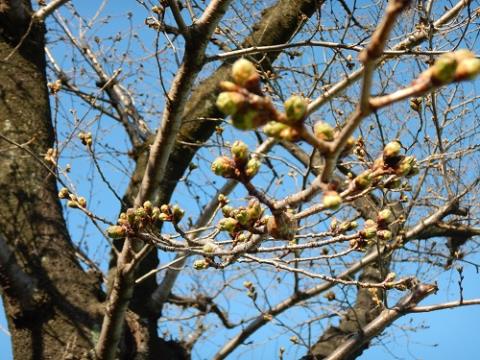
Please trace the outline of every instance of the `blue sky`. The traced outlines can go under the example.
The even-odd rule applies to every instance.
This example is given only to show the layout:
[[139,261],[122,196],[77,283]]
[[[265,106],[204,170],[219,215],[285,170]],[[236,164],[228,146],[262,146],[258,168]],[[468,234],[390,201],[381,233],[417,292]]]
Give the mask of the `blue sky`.
[[[478,334],[480,329],[480,307],[474,306],[428,314],[407,315],[398,321],[373,343],[372,347],[362,355],[361,359],[451,359],[455,357],[461,359],[475,358],[477,354],[477,344],[472,334]],[[85,154],[79,156],[81,147],[77,145],[66,147],[61,165],[72,164],[72,182],[80,194],[89,194],[89,207],[113,220],[119,209],[118,203],[101,180]],[[62,95],[63,106],[58,113],[71,120],[59,125],[59,133],[68,135],[75,127],[90,129],[101,143],[110,145],[119,151],[127,151],[128,145],[121,127],[104,118],[97,120],[92,112],[69,96]],[[108,2],[100,15],[100,20],[110,14],[117,29],[99,25],[87,31],[88,38],[110,36],[114,38],[117,33],[124,33],[130,26],[141,34],[143,43],[151,46],[154,41],[153,32],[141,31],[147,13],[137,2]],[[101,267],[105,269],[108,256],[108,246],[97,230],[78,212],[65,209],[69,228],[75,242],[81,244]],[[142,89],[146,94],[145,104],[150,104],[161,95],[149,93],[150,88],[158,89],[158,81],[155,77],[151,62],[145,61],[146,67],[142,73],[134,74],[137,64],[141,61],[144,50],[137,41],[122,42],[117,46],[114,40],[110,40],[117,48],[114,58],[118,61],[121,51],[130,51],[136,60],[131,64],[123,63],[122,68],[126,83],[134,87],[142,80]],[[278,347],[283,346],[287,349],[286,358],[297,358],[304,353],[304,349],[292,345],[289,339],[293,334],[286,332],[265,345],[256,347],[254,352],[245,352],[245,347],[240,347],[231,355],[231,359],[278,359]],[[458,300],[457,284],[458,274],[454,269],[440,274],[431,275],[439,282],[440,290],[437,295],[431,296],[424,304]],[[128,183],[128,177],[124,170],[131,168],[132,162],[124,155],[118,164],[112,165],[106,160],[102,163],[103,169],[119,194],[122,194]],[[218,332],[211,337],[212,347],[207,342],[194,352],[194,358],[208,359],[216,350],[226,336],[233,336],[238,330],[227,332]],[[480,298],[479,276],[472,267],[465,266],[464,298]],[[10,339],[5,330],[7,326],[2,312],[0,316],[0,359],[11,359]],[[195,214],[198,210],[191,200],[191,192],[182,184],[174,199]],[[59,41],[52,47],[63,65],[68,67],[71,63],[72,52]],[[249,339],[254,344],[260,344],[279,330],[274,326],[266,326]],[[96,11],[98,2],[89,1],[73,1],[86,19]],[[240,314],[250,308],[251,304],[246,297],[239,297],[239,302],[231,304],[231,312]],[[307,316],[302,308],[295,308],[280,316],[280,321]],[[283,187],[276,188],[275,197],[282,197],[297,184],[291,179],[286,179]],[[209,156],[216,151],[207,149],[200,153],[198,163],[205,165]],[[182,280],[185,287],[195,284],[194,278],[186,275]],[[116,70],[116,62],[106,64],[109,74]],[[68,113],[71,107],[78,111],[76,122]],[[172,72],[166,64],[166,81],[172,77]],[[153,117],[146,120],[151,127],[157,126]],[[476,84],[465,86],[470,91],[476,93]],[[172,255],[162,255],[162,262],[166,262]],[[245,140],[252,145],[255,140],[252,136]],[[212,193],[212,189],[205,189],[204,197]],[[235,137],[227,128],[226,137]],[[288,296],[279,289],[278,297]],[[405,74],[404,82],[410,81],[409,74]],[[201,175],[206,178],[213,177],[207,172]],[[52,32],[48,37],[55,38],[56,33]],[[133,12],[131,17],[124,16],[128,12]],[[99,151],[108,151],[106,146]],[[283,172],[289,170],[281,167]],[[238,192],[238,198],[243,194]],[[434,6],[443,6],[439,3]]]

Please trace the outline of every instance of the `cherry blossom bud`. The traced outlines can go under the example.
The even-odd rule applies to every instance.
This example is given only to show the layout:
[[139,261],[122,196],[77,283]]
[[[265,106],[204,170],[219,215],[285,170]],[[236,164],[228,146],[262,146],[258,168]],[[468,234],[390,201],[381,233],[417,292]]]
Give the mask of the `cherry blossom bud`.
[[333,141],[334,139],[334,130],[332,126],[327,123],[322,121],[319,121],[314,124],[314,134],[317,139],[325,141]]
[[355,187],[362,190],[368,188],[372,183],[372,171],[370,170],[366,170],[357,176],[354,180]]
[[270,137],[279,138],[282,131],[288,127],[288,126],[282,123],[274,121],[269,121],[263,128],[264,133],[268,136]]
[[65,188],[63,188],[59,191],[58,196],[60,199],[64,199],[68,198],[69,194],[69,190],[68,189],[64,187]]
[[307,108],[307,102],[304,97],[294,95],[287,99],[284,104],[285,108],[285,112],[287,117],[287,121],[291,124],[296,123],[304,119],[306,114]]
[[209,266],[208,262],[206,260],[202,259],[200,260],[198,260],[194,261],[193,266],[194,269],[197,270],[203,270],[208,268]]
[[224,218],[219,221],[218,226],[220,230],[229,232],[230,233],[234,232],[237,227],[238,223],[239,222],[235,219],[231,218]]
[[283,130],[282,130],[279,136],[280,139],[285,140],[291,142],[295,142],[300,140],[301,139],[301,135],[298,129],[288,126]]
[[390,230],[386,230],[387,229],[383,230],[378,230],[377,233],[377,237],[381,240],[388,241],[392,239],[392,232]]
[[393,141],[388,143],[385,147],[383,151],[383,155],[384,159],[389,159],[394,158],[400,155],[401,150],[401,146],[400,142],[396,141]]
[[212,163],[211,168],[213,172],[217,175],[222,176],[227,178],[229,177],[233,177],[235,173],[235,165],[232,159],[229,158],[225,156],[220,156],[222,157],[219,157]]
[[83,197],[79,197],[77,201],[79,206],[83,208],[85,208],[87,206],[87,202],[85,198]]
[[460,62],[456,70],[456,72],[455,76],[456,80],[471,80],[475,78],[479,73],[480,75],[480,59],[474,58],[469,58],[471,59],[466,59]]
[[324,193],[323,200],[323,204],[326,209],[330,209],[334,210],[339,208],[342,203],[342,199],[339,194],[335,191],[327,191]]
[[251,158],[247,163],[245,167],[245,173],[247,177],[252,178],[257,174],[260,168],[261,164],[259,160],[255,158]]
[[243,164],[247,162],[249,155],[249,151],[248,146],[243,142],[238,140],[233,143],[233,144],[231,148],[231,152],[234,160],[237,163]]
[[237,85],[244,86],[248,87],[259,83],[260,78],[253,63],[243,58],[238,60],[233,64],[231,74],[234,81]]
[[431,69],[432,81],[437,83],[444,84],[448,83],[454,80],[457,66],[458,64],[456,57],[453,53],[447,53],[441,55],[435,62]]
[[206,253],[214,253],[218,248],[218,246],[212,242],[208,242],[204,244],[202,250]]
[[244,106],[246,102],[246,97],[241,94],[237,92],[221,92],[217,98],[216,104],[219,110],[226,115],[233,115],[238,112],[240,108]]
[[384,209],[378,213],[377,218],[377,222],[379,223],[388,224],[392,223],[395,219],[394,215],[390,209]]
[[107,228],[107,233],[108,237],[115,239],[122,238],[126,236],[126,229],[122,226],[115,225]]

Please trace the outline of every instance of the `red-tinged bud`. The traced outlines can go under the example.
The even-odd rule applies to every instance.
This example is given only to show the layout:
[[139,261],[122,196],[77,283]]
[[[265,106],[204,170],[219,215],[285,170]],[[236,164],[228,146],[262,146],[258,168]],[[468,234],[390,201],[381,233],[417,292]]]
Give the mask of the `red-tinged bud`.
[[388,224],[392,223],[395,219],[394,215],[390,209],[384,209],[378,213],[377,218],[377,222],[383,224]]
[[219,157],[212,163],[211,168],[213,172],[217,175],[227,178],[233,177],[235,174],[235,164],[232,159],[229,158],[225,156],[220,156],[222,157]]
[[115,225],[107,228],[107,234],[109,238],[115,239],[122,238],[126,236],[126,229],[122,226]]
[[305,98],[298,96],[294,95],[287,99],[284,104],[287,120],[290,124],[294,124],[303,120],[305,117],[307,109],[307,102]]
[[249,151],[248,146],[243,142],[239,140],[235,141],[231,147],[231,151],[234,161],[239,164],[245,164],[248,160],[249,155]]
[[298,129],[288,126],[283,130],[282,130],[279,136],[280,139],[285,140],[291,142],[295,142],[300,140],[301,139],[301,135]]
[[245,167],[245,175],[249,178],[253,178],[258,172],[260,168],[261,164],[261,163],[258,159],[254,158],[251,158],[247,163]]
[[323,196],[323,204],[326,209],[330,209],[334,210],[339,208],[342,203],[342,199],[339,194],[335,191],[326,191]]
[[269,121],[263,128],[264,133],[268,136],[271,137],[278,139],[283,130],[284,130],[289,127],[288,126],[282,123],[274,121]]
[[258,85],[260,78],[258,73],[257,73],[255,65],[251,62],[243,58],[238,60],[233,64],[231,74],[233,79],[236,84],[245,87],[249,87],[249,88],[253,86]]
[[83,208],[86,208],[87,204],[87,202],[85,198],[83,197],[79,197],[77,201],[79,206]]
[[233,115],[237,113],[241,108],[245,106],[246,102],[246,97],[241,94],[237,92],[221,92],[217,98],[216,104],[218,109],[226,115]]
[[334,129],[332,126],[325,122],[321,121],[317,121],[314,125],[314,134],[317,139],[325,141],[333,141],[334,139]]
[[285,213],[281,213],[274,216],[269,217],[266,224],[267,233],[274,238],[276,239],[293,240],[297,230],[297,223],[295,219],[290,215]]

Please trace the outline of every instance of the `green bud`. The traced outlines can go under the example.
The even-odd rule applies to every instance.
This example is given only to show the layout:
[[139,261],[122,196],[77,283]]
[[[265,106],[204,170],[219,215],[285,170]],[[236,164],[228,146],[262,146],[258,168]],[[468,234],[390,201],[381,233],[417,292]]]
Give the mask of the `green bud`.
[[67,206],[71,208],[78,208],[78,203],[76,201],[70,200],[67,202]]
[[154,221],[159,220],[161,212],[159,208],[158,207],[154,207],[152,210],[152,218]]
[[323,204],[326,209],[330,209],[334,210],[339,208],[342,203],[342,199],[339,194],[335,191],[327,191],[324,193],[323,200]]
[[107,228],[107,234],[109,238],[115,239],[122,238],[126,236],[126,229],[122,226],[115,225]]
[[245,173],[247,177],[252,178],[257,174],[260,168],[261,164],[261,163],[258,159],[254,158],[251,158],[247,163],[245,167]]
[[266,135],[270,137],[279,138],[282,131],[288,127],[288,126],[282,123],[274,121],[269,121],[263,128],[263,130]]
[[363,238],[367,239],[371,239],[375,237],[377,233],[377,228],[375,227],[365,227],[360,233]]
[[389,209],[384,209],[378,213],[377,220],[378,223],[382,223],[389,224],[395,220],[395,218],[391,210]]
[[458,63],[454,54],[452,53],[447,53],[441,55],[435,62],[431,70],[432,78],[433,81],[438,83],[445,84],[450,82],[454,80],[455,76],[456,70]]
[[249,213],[248,213],[247,209],[243,208],[239,208],[235,215],[235,219],[242,225],[245,226],[249,223],[250,219]]
[[231,147],[231,151],[234,161],[238,163],[243,163],[247,162],[249,155],[249,151],[248,146],[243,142],[239,140],[235,141]]
[[172,221],[176,223],[180,222],[183,217],[185,213],[185,211],[175,204],[175,205],[172,206]]
[[256,199],[252,199],[249,203],[247,207],[247,211],[250,219],[253,220],[258,220],[262,215],[263,211],[259,201]]
[[388,230],[384,229],[386,230],[381,230],[377,231],[377,237],[381,240],[388,241],[392,239],[392,232],[389,230]]
[[251,289],[253,287],[253,283],[250,281],[245,281],[243,284],[244,287],[248,289]]
[[416,159],[412,156],[406,156],[400,161],[395,170],[396,175],[401,176],[405,176],[409,175],[413,168],[416,164]]
[[233,79],[235,83],[241,86],[245,86],[249,82],[258,77],[255,65],[251,62],[243,58],[238,60],[233,64],[231,74]]
[[153,205],[151,201],[145,201],[143,205],[143,207],[148,214],[152,214],[151,213],[153,209]]
[[235,219],[229,217],[227,218],[221,219],[218,224],[219,229],[223,231],[226,231],[230,233],[234,232],[237,227],[238,223],[239,222]]
[[197,270],[203,270],[208,268],[209,266],[208,262],[206,260],[202,259],[200,260],[198,260],[194,261],[193,266],[194,269]]
[[366,170],[357,176],[354,180],[355,185],[357,188],[362,190],[368,188],[372,183],[372,171],[370,170]]
[[252,109],[248,109],[248,110],[240,112],[235,113],[232,117],[232,125],[238,129],[243,130],[251,130],[256,128],[255,124],[256,124],[259,114],[257,110]]
[[283,130],[282,130],[279,136],[280,139],[285,140],[291,142],[295,142],[300,140],[301,139],[301,135],[297,128],[296,128],[288,126]]
[[367,228],[375,228],[377,227],[377,223],[373,220],[371,219],[367,219],[364,224],[364,227]]
[[244,233],[240,233],[236,236],[235,241],[238,242],[245,242],[249,239],[247,237]]
[[331,223],[330,221],[330,225],[329,227],[330,231],[334,232],[338,230],[339,228],[339,223],[337,219],[336,218],[332,218]]
[[284,104],[285,108],[285,112],[287,117],[287,120],[291,125],[304,119],[306,114],[307,108],[307,104],[306,100],[302,97],[294,95],[287,99]]
[[208,242],[204,244],[202,250],[206,253],[214,253],[218,247],[217,245],[212,242]]
[[480,75],[480,59],[474,58],[470,58],[464,60],[460,62],[456,70],[456,72],[455,76],[456,80],[471,80],[475,78],[479,73]]
[[232,177],[235,175],[235,165],[232,159],[229,158],[225,156],[220,156],[222,157],[219,157],[212,163],[211,168],[213,172],[217,175],[222,176],[227,178]]
[[128,208],[126,212],[126,216],[129,224],[132,225],[135,223],[135,210],[132,208]]
[[334,128],[327,123],[322,121],[317,121],[314,125],[314,134],[317,139],[325,141],[333,141],[334,139]]
[[222,207],[222,212],[223,216],[227,218],[227,217],[231,217],[232,211],[234,210],[232,206],[226,205]]
[[135,216],[141,219],[145,218],[147,215],[147,214],[144,208],[142,207],[140,207],[135,209]]
[[169,214],[170,212],[170,206],[167,204],[163,204],[162,206],[161,204],[160,211],[163,213]]
[[246,97],[241,94],[237,92],[221,92],[217,98],[216,105],[219,110],[226,115],[233,115],[239,111],[239,109],[243,107],[246,103]]
[[387,144],[384,149],[383,152],[384,159],[388,159],[396,157],[400,155],[401,150],[401,146],[400,142],[396,141],[392,141]]

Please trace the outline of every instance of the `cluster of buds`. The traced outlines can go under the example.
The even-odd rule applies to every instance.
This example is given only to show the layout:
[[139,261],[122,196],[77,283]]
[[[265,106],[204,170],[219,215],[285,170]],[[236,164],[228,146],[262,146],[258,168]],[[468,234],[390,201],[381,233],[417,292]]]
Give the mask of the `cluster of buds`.
[[267,233],[271,236],[276,239],[293,240],[297,231],[298,227],[298,223],[296,219],[288,212],[282,212],[273,216],[271,216],[267,219],[266,226]]
[[337,219],[333,218],[330,224],[330,231],[336,234],[343,234],[349,231],[356,229],[358,225],[357,221],[346,221],[339,223]]
[[120,238],[125,237],[127,233],[149,228],[154,228],[159,226],[160,222],[169,221],[174,223],[178,223],[184,215],[184,211],[177,205],[163,205],[160,207],[154,206],[150,201],[146,201],[141,207],[135,208],[129,208],[126,212],[122,212],[118,218],[117,225],[111,226],[107,229],[108,236],[112,238]]
[[257,71],[254,64],[245,59],[239,59],[232,65],[231,76],[233,82],[227,81],[221,81],[220,88],[224,91],[219,94],[216,102],[217,108],[226,115],[232,116],[232,124],[237,128],[243,130],[249,130],[254,129],[265,124],[271,119],[276,117],[276,111],[270,99],[263,96],[260,87],[260,76]]
[[90,147],[92,144],[93,143],[92,136],[91,132],[81,132],[78,134],[78,138],[81,140],[82,144],[88,147]]
[[86,208],[87,206],[87,202],[85,198],[83,197],[78,197],[74,194],[70,192],[67,188],[63,187],[65,188],[60,189],[58,196],[61,199],[68,199],[67,204],[68,207],[73,208]]
[[243,285],[247,290],[247,296],[251,298],[251,299],[255,301],[257,297],[257,294],[256,289],[252,282],[248,281],[244,281]]
[[408,178],[417,175],[419,171],[419,167],[416,159],[412,156],[406,156],[401,154],[401,146],[400,142],[396,141],[392,141],[385,146],[382,156],[376,159],[373,165],[372,169],[374,172],[378,170],[383,170],[387,173],[394,174],[400,177],[406,177]]
[[479,74],[480,74],[480,59],[475,58],[475,54],[468,50],[463,49],[455,52],[442,54],[435,62],[434,65],[421,74],[420,78],[423,79],[428,78],[435,85],[443,85],[455,81],[471,80]]
[[218,226],[220,230],[228,232],[231,236],[236,238],[237,233],[244,229],[249,229],[255,226],[255,225],[262,217],[264,210],[257,199],[251,199],[246,207],[234,208],[228,205],[222,206],[222,211],[224,218],[219,221]]
[[217,175],[227,178],[232,178],[240,180],[249,180],[257,174],[260,168],[261,164],[257,158],[250,155],[247,145],[240,141],[235,141],[231,148],[232,159],[226,156],[221,156],[214,160],[211,166],[212,171]]
[[389,231],[389,226],[395,221],[395,217],[393,213],[390,209],[387,208],[380,211],[377,215],[376,220],[369,219],[365,221],[363,229],[359,232],[360,238],[358,239],[352,240],[351,246],[361,251],[365,250],[366,246],[369,245],[369,246],[373,244],[374,239],[378,239],[382,244],[384,244],[392,239],[392,233],[390,229]]

